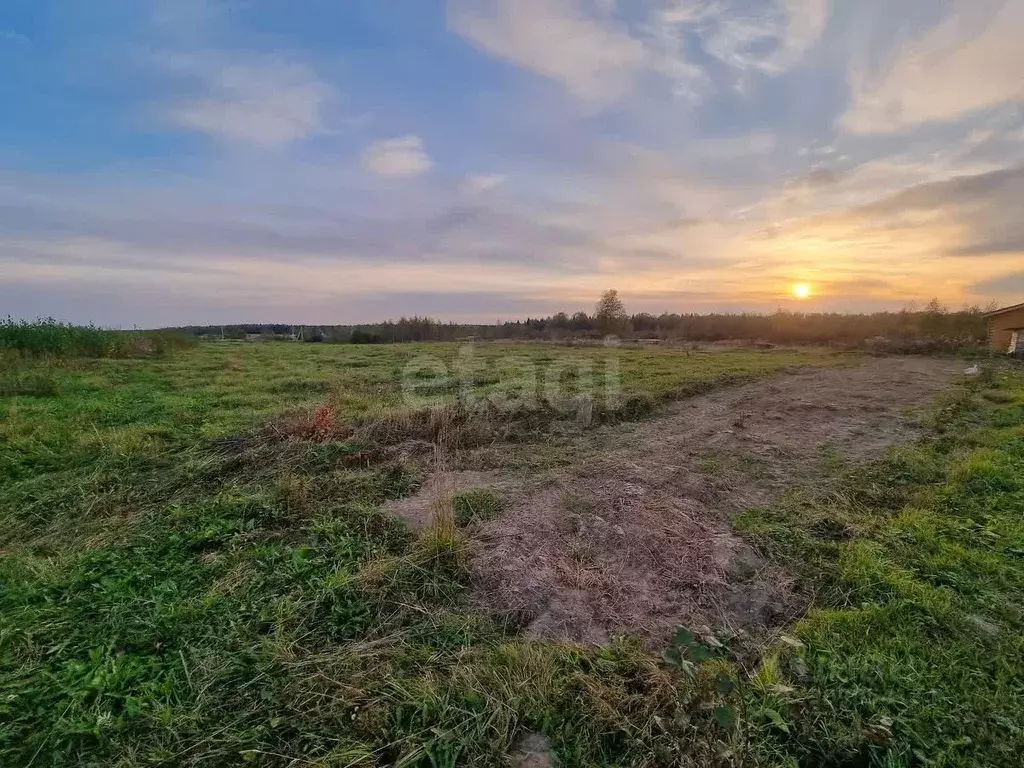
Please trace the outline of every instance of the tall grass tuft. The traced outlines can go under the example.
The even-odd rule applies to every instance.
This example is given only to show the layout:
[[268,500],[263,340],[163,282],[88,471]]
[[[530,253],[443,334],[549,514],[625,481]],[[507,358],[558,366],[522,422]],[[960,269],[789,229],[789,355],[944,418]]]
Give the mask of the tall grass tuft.
[[425,538],[442,547],[451,547],[457,545],[458,539],[454,501],[455,494],[450,474],[447,468],[447,457],[448,449],[446,435],[440,435],[434,446],[434,467],[431,480],[432,485],[430,507],[431,521]]
[[62,358],[85,357],[97,358],[108,357],[129,357],[147,354],[162,354],[194,344],[195,340],[183,334],[163,331],[148,332],[107,330],[92,326],[79,326],[58,321],[52,318],[38,319],[34,321],[16,320],[9,316],[4,320],[0,320],[0,349],[12,350],[23,357],[53,357]]

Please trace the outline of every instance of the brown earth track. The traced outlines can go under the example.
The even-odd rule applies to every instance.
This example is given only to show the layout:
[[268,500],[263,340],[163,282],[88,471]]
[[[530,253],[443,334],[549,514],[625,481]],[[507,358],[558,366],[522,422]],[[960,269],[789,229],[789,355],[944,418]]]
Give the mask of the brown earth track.
[[[655,644],[663,642],[675,624],[757,633],[784,623],[803,611],[807,604],[785,571],[761,558],[732,526],[734,517],[744,510],[769,504],[788,488],[815,486],[831,461],[855,465],[880,456],[891,445],[913,439],[919,432],[906,409],[928,404],[964,367],[957,361],[913,357],[872,359],[857,367],[798,372],[681,401],[668,407],[658,419],[605,429],[597,443],[603,447],[549,481],[532,485],[480,473],[460,473],[458,486],[499,485],[512,500],[503,517],[469,529],[475,601],[487,610],[515,616],[532,636],[552,640],[603,644],[619,633],[637,634]],[[405,502],[406,512],[420,509],[415,498]]]

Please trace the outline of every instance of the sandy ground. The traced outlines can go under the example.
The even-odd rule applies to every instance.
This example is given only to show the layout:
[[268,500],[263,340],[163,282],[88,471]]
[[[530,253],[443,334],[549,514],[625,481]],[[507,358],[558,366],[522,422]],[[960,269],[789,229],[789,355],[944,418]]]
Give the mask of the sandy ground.
[[[870,359],[859,367],[800,372],[681,401],[655,419],[614,429],[599,442],[605,447],[540,487],[516,487],[506,479],[482,473],[458,473],[453,480],[458,489],[497,484],[512,501],[503,517],[469,530],[475,600],[490,610],[512,615],[528,634],[545,639],[599,643],[626,631],[660,644],[676,624],[754,631],[781,624],[803,611],[804,603],[787,574],[762,560],[732,527],[731,521],[740,511],[767,504],[789,487],[813,484],[828,462],[858,463],[880,456],[888,446],[915,438],[916,428],[906,409],[927,404],[964,369],[960,362],[910,357]],[[423,498],[412,497],[398,513],[422,523]]]

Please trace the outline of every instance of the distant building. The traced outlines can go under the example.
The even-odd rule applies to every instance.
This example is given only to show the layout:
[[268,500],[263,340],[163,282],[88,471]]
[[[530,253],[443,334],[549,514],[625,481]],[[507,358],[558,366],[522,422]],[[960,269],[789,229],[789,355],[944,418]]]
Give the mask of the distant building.
[[1024,356],[1024,303],[1022,303],[985,313],[989,329],[989,346],[991,350],[1020,356]]

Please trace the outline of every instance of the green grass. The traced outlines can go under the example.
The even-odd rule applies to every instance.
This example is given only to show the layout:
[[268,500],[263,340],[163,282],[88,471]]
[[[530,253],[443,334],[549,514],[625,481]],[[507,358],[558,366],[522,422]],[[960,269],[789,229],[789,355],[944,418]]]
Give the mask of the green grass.
[[[915,764],[914,749],[937,764],[1004,764],[1021,749],[1020,641],[1020,466],[1024,458],[1024,377],[984,382],[948,407],[930,440],[897,453],[862,477],[852,476],[828,499],[797,499],[742,521],[764,548],[818,589],[818,607],[793,630],[804,646],[769,648],[762,672],[746,679],[747,659],[705,661],[693,678],[627,639],[600,650],[528,641],[466,604],[467,554],[458,540],[418,539],[378,509],[382,502],[414,492],[426,468],[399,455],[368,459],[346,442],[235,438],[285,411],[303,412],[330,402],[339,420],[377,419],[402,408],[402,373],[416,356],[433,355],[450,367],[460,349],[447,345],[365,346],[210,343],[171,356],[44,363],[57,391],[5,393],[0,404],[0,765],[501,765],[515,740],[528,729],[547,734],[564,766],[762,764]],[[842,364],[845,359],[819,352],[679,352],[479,345],[480,369],[470,391],[481,397],[505,387],[493,364],[509,350],[539,368],[563,359],[606,367],[610,354],[622,373],[622,398],[649,404],[798,365]],[[480,492],[455,497],[467,517],[493,515],[505,500]],[[451,400],[460,392],[427,376],[429,404]],[[715,715],[726,703],[740,715],[737,726],[724,727]],[[740,683],[731,694],[715,690],[722,672]],[[641,408],[616,412],[621,417],[641,417]]]
[[499,493],[489,488],[478,488],[456,494],[453,499],[453,506],[456,525],[464,526],[474,522],[483,522],[498,517],[505,508],[505,501]]
[[[458,349],[441,345],[375,348],[213,343],[167,358],[93,360],[47,369],[59,385],[57,396],[9,395],[2,401],[3,460],[0,493],[0,763],[68,765],[233,764],[288,764],[293,756],[327,765],[410,765],[499,764],[517,735],[529,727],[551,734],[566,765],[614,765],[640,743],[667,761],[677,754],[711,754],[728,735],[688,704],[703,695],[696,685],[683,685],[634,643],[589,650],[524,642],[464,606],[465,556],[457,542],[419,541],[376,509],[383,501],[411,493],[422,480],[423,467],[398,461],[352,462],[343,443],[223,442],[278,413],[332,402],[345,419],[401,406],[401,373],[412,357],[428,354],[452,361]],[[628,377],[625,393],[663,398],[680,386],[701,388],[794,365],[835,363],[835,358],[817,353],[718,353],[695,357],[615,351]],[[561,355],[600,362],[603,352],[517,346],[514,353],[540,366]],[[495,515],[502,500],[479,492],[456,497],[455,505],[465,519]],[[709,734],[693,744],[664,737],[707,721]],[[503,384],[488,378],[475,386],[483,393]],[[655,374],[648,383],[638,375],[648,363]],[[667,726],[655,726],[654,713],[670,718]]]
[[972,383],[943,403],[927,440],[895,450],[865,471],[851,472],[828,498],[794,498],[780,508],[747,513],[740,525],[817,592],[816,607],[793,628],[805,647],[782,649],[771,685],[753,691],[752,710],[779,713],[782,726],[763,716],[754,743],[765,762],[807,765],[965,766],[1018,764],[1024,739],[1024,375],[1018,373]]
[[[146,461],[239,433],[284,411],[308,409],[330,400],[341,419],[367,418],[403,409],[403,374],[431,365],[454,366],[460,347],[453,345],[406,345],[377,347],[225,342],[202,344],[193,349],[161,358],[85,360],[66,368],[50,366],[44,370],[61,397],[24,396],[0,401],[7,414],[0,433],[6,444],[0,471],[14,477],[95,463]],[[513,399],[512,387],[502,371],[519,376],[526,366],[542,371],[532,380],[542,382],[545,367],[556,361],[568,368],[591,365],[598,373],[610,359],[621,370],[623,413],[637,401],[654,403],[731,382],[766,375],[792,366],[833,364],[846,358],[818,351],[757,352],[734,350],[687,356],[677,352],[559,348],[539,345],[482,345],[473,348],[479,379],[469,390],[480,399],[501,394],[500,403]],[[414,403],[434,404],[452,400],[455,387],[436,388],[428,394],[413,392]],[[593,387],[599,398],[604,394],[602,376],[597,374]],[[542,393],[538,390],[533,402],[542,403]]]

